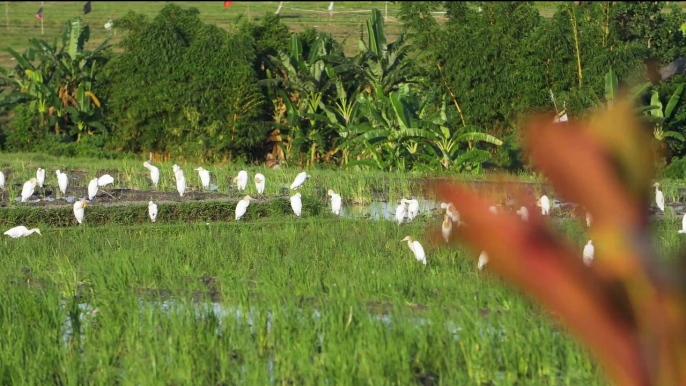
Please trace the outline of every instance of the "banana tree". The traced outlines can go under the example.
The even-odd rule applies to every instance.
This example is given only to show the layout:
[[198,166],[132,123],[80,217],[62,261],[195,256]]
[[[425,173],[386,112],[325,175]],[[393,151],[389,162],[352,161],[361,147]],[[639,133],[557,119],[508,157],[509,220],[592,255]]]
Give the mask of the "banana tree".
[[[32,63],[35,59],[36,54],[34,49],[30,47],[22,54],[20,54],[9,46],[7,50],[16,60],[17,64],[13,70],[7,70],[0,67],[0,72],[3,76],[3,84],[14,86],[14,90],[24,95],[23,99],[15,93],[8,94],[6,98],[12,98],[12,103],[18,103],[22,101],[28,101],[30,109],[38,112],[41,119],[42,125],[49,110],[49,103],[57,93],[55,89],[51,84],[52,79],[51,74],[46,71],[46,66],[42,63],[35,67]],[[3,103],[9,104],[10,99],[4,99]]]
[[449,118],[448,113],[454,112],[447,107],[447,97],[443,95],[440,108],[432,114],[427,113],[427,105],[421,109],[419,115],[422,125],[433,134],[433,138],[427,138],[429,152],[425,157],[430,163],[439,158],[444,169],[456,169],[460,171],[466,170],[476,172],[480,171],[482,163],[490,158],[490,152],[475,147],[476,143],[483,142],[498,146],[504,143],[499,139],[486,133],[480,132],[477,126],[465,126],[450,130],[450,123],[458,120],[453,114]]
[[365,158],[348,163],[348,166],[359,165],[375,166],[381,169],[392,169],[405,170],[408,166],[408,162],[417,154],[419,147],[428,138],[433,138],[433,133],[419,128],[418,120],[413,112],[415,108],[413,101],[414,95],[409,92],[409,87],[405,85],[396,92],[391,92],[389,96],[384,96],[382,86],[377,86],[375,96],[365,95],[359,96],[357,101],[362,109],[362,113],[368,121],[350,128],[349,137],[343,145],[350,151],[353,156],[358,155]]
[[405,44],[405,32],[401,33],[395,42],[388,43],[384,31],[384,19],[379,9],[373,9],[371,18],[366,21],[367,43],[361,35],[359,42],[359,52],[348,67],[351,71],[364,80],[364,91],[373,96],[377,87],[381,87],[383,95],[387,95],[401,84],[414,84],[419,74],[418,67],[413,65],[412,61],[408,58],[409,46]]
[[[663,110],[663,108],[658,91],[652,90],[651,103],[652,106],[656,106],[658,107],[649,111],[650,115],[649,118],[654,124],[653,134],[657,140],[662,141],[668,137],[676,139],[683,142],[685,139],[681,133],[674,131],[665,131],[664,128],[665,123],[671,122],[670,119],[679,102],[682,93],[684,89],[684,84],[679,84],[666,105]],[[683,121],[686,116],[686,112],[683,112],[674,118],[672,123]]]
[[333,48],[333,41],[329,35],[320,34],[310,49],[309,56],[305,58],[303,52],[303,47],[298,34],[293,34],[291,38],[290,51],[280,51],[279,58],[269,56],[270,64],[276,69],[277,77],[261,80],[260,85],[267,87],[276,88],[283,86],[290,94],[280,100],[286,108],[289,117],[289,135],[295,148],[307,147],[309,155],[308,165],[313,165],[318,153],[318,148],[324,149],[325,139],[329,134],[330,126],[326,124],[328,118],[324,115],[324,107],[323,98],[331,85],[326,64],[323,58],[327,56]]

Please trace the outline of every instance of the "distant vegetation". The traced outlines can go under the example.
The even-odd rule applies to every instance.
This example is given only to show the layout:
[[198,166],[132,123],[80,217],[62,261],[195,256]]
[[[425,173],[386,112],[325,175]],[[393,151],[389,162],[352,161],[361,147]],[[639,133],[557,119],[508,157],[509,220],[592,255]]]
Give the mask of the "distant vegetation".
[[[4,151],[37,151],[58,155],[111,158],[132,157],[154,153],[157,159],[183,158],[208,162],[274,162],[302,166],[327,165],[401,171],[413,169],[478,173],[488,166],[518,171],[528,168],[519,148],[522,118],[539,111],[554,117],[564,109],[571,118],[579,118],[613,99],[619,85],[628,82],[642,86],[634,90],[644,108],[640,113],[650,120],[656,139],[663,142],[662,166],[677,160],[666,172],[675,177],[686,176],[683,160],[686,110],[683,103],[683,75],[659,84],[644,84],[643,63],[652,58],[662,66],[686,54],[682,10],[675,4],[667,11],[665,2],[560,2],[551,19],[542,17],[533,2],[402,2],[397,16],[405,31],[395,38],[387,38],[382,11],[374,10],[366,23],[356,55],[346,54],[342,43],[326,33],[310,28],[294,33],[271,11],[256,23],[240,19],[228,30],[203,22],[197,9],[168,4],[153,18],[132,12],[114,21],[114,28],[123,36],[115,53],[109,41],[87,50],[90,28],[79,18],[66,21],[62,38],[49,41],[31,38],[29,47],[7,47],[17,63],[14,69],[3,69],[0,108],[8,120],[0,129],[0,145]],[[447,21],[440,24],[430,13],[445,9]]]

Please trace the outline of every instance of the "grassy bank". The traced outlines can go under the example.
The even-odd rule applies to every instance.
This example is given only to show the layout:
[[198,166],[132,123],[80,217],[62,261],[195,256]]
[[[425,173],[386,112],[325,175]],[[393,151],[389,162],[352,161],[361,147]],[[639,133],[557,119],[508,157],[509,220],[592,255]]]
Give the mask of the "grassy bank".
[[[524,385],[557,384],[604,384],[600,373],[585,351],[549,322],[540,309],[486,273],[475,272],[475,252],[429,244],[427,232],[437,226],[425,223],[395,224],[383,222],[322,221],[301,218],[302,221],[195,224],[150,225],[98,227],[45,228],[42,235],[18,240],[2,239],[0,246],[8,252],[3,264],[0,305],[0,379],[11,384],[81,383],[170,384],[313,384],[468,384],[493,382]],[[401,238],[410,233],[424,244],[429,265],[418,264]],[[569,221],[564,227],[582,247],[586,232]],[[212,297],[217,301],[215,308],[206,306]]]

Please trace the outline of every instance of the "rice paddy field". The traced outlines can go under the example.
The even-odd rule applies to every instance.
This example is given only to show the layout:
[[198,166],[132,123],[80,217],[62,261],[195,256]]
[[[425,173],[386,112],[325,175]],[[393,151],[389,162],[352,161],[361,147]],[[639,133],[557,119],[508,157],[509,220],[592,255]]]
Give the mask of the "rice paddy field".
[[[110,31],[105,30],[104,25],[110,19],[114,20],[132,11],[154,17],[168,2],[116,2],[100,1],[92,3],[91,12],[86,15],[82,14],[85,2],[46,2],[12,1],[0,5],[5,8],[5,17],[0,23],[0,66],[11,69],[14,65],[11,55],[4,49],[7,45],[21,52],[28,46],[29,38],[41,38],[51,42],[54,37],[60,37],[66,20],[79,16],[91,27],[91,35],[87,48],[94,48],[109,36],[114,44],[121,39],[122,33],[114,29]],[[343,43],[347,55],[357,54],[359,36],[366,19],[370,17],[372,8],[378,8],[385,16],[385,33],[390,42],[401,32],[402,25],[397,19],[399,3],[378,1],[342,2],[335,2],[334,11],[328,12],[329,2],[285,2],[280,13],[282,20],[295,33],[310,27],[329,33],[337,40]],[[280,2],[235,2],[225,9],[222,2],[193,2],[175,1],[179,6],[197,8],[203,21],[230,30],[234,25],[238,17],[257,22],[267,13],[275,13]],[[537,2],[542,16],[551,17],[558,2]],[[43,23],[35,17],[38,9],[43,6]],[[434,15],[440,23],[445,20],[443,12],[439,11]]]
[[[372,201],[391,202],[410,196],[429,202],[434,198],[425,190],[426,180],[441,176],[321,170],[307,170],[311,176],[299,190],[303,197],[303,216],[295,217],[289,207],[287,186],[301,170],[293,168],[265,169],[245,165],[250,177],[247,191],[238,193],[230,184],[240,165],[180,165],[184,170],[190,190],[182,199],[174,189],[170,163],[156,163],[161,173],[159,189],[152,189],[141,161],[103,161],[49,157],[33,154],[0,154],[0,167],[7,179],[0,210],[0,224],[6,229],[20,224],[41,229],[41,233],[15,240],[3,235],[0,304],[0,383],[22,385],[68,384],[205,385],[271,384],[312,385],[607,385],[602,373],[587,350],[579,345],[540,307],[487,271],[476,270],[478,252],[436,241],[435,233],[440,231],[441,211],[424,206],[415,220],[400,224],[371,216],[332,215],[325,191],[330,188],[341,194],[344,208],[372,206]],[[676,209],[654,222],[655,244],[664,257],[683,247]],[[87,208],[83,225],[76,225],[68,197],[82,198],[88,179],[108,172],[116,183],[102,189]],[[579,258],[589,235],[583,220],[571,217],[558,205],[551,226],[579,246]],[[46,169],[46,183],[24,204],[15,200],[22,183],[34,175],[38,165]],[[246,193],[258,198],[240,221],[232,219],[237,200]],[[423,244],[428,265],[416,261],[403,238],[409,234]],[[200,192],[196,166],[210,170],[215,191]],[[71,177],[65,197],[55,195],[57,168]],[[257,196],[252,178],[257,171],[266,175],[265,196]],[[147,216],[147,201],[152,198],[159,206],[158,222],[152,224]],[[537,192],[546,188],[535,177],[520,177]],[[678,183],[665,181],[665,194],[678,192]],[[452,176],[453,180],[467,182],[467,176]]]

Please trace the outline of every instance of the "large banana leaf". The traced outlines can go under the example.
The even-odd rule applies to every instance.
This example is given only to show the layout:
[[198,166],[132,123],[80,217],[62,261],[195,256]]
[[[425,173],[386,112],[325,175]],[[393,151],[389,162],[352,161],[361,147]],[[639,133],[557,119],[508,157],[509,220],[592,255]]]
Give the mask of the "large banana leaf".
[[616,100],[618,96],[618,79],[611,67],[608,72],[605,76],[605,98],[608,102]]
[[411,116],[409,111],[399,98],[398,93],[392,92],[390,95],[390,99],[398,121],[399,125],[402,129],[406,130],[411,128]]
[[481,141],[493,144],[499,146],[503,144],[503,142],[497,138],[491,135],[485,133],[477,132],[470,132],[472,133],[467,133],[459,135],[454,139],[457,141],[471,141],[475,142],[477,141]]
[[668,119],[677,105],[679,101],[681,95],[684,89],[684,84],[679,84],[679,85],[672,95],[665,109],[664,114],[665,118]]
[[634,86],[629,93],[631,101],[635,101],[646,93],[648,89],[652,86],[652,82],[647,82]]
[[659,98],[659,94],[655,89],[652,93],[651,101],[651,105],[655,106],[659,106],[659,108],[656,108],[649,111],[650,113],[653,117],[664,118],[663,110],[663,106]]

